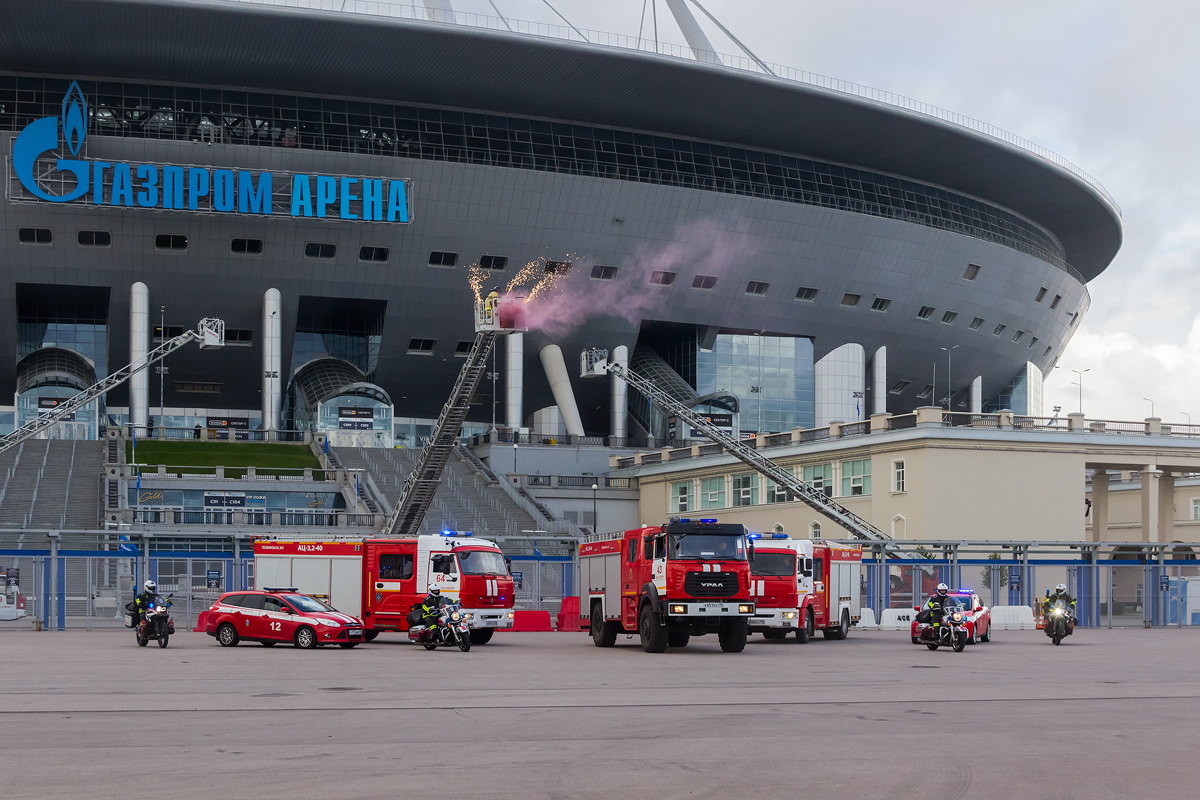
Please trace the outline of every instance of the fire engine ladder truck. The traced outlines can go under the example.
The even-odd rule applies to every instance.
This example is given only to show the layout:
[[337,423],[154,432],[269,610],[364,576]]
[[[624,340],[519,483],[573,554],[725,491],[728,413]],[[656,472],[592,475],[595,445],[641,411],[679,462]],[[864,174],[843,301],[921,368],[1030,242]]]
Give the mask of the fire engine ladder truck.
[[[703,433],[749,467],[764,475],[786,491],[790,498],[799,499],[850,532],[857,539],[877,541],[889,541],[893,538],[802,480],[753,448],[739,441],[656,386],[649,380],[617,362],[609,359],[607,350],[592,348],[581,353],[581,377],[599,377],[609,373],[627,382],[664,411],[675,416],[678,422],[687,424]],[[917,556],[907,548],[889,547],[892,552],[902,557]]]
[[60,420],[77,411],[125,382],[131,377],[191,342],[198,341],[202,349],[220,347],[224,345],[225,324],[221,319],[205,318],[199,322],[196,330],[190,330],[165,342],[147,354],[145,358],[127,365],[80,393],[72,397],[51,411],[39,415],[34,419],[0,439],[0,454],[50,428]]
[[452,452],[469,409],[471,399],[485,370],[487,359],[498,336],[523,330],[518,327],[501,327],[500,316],[497,306],[498,297],[493,295],[476,305],[475,320],[476,336],[451,393],[437,420],[431,437],[419,456],[416,466],[406,480],[401,497],[385,521],[378,535],[407,537],[416,535],[441,482],[441,477]]

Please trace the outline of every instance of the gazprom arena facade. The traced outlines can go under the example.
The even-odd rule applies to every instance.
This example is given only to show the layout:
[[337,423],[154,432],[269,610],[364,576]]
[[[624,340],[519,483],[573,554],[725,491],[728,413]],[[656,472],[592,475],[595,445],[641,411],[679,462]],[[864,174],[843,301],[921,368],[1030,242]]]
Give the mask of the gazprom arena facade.
[[787,430],[939,403],[964,412],[1006,408],[1041,415],[1041,378],[1056,362],[1090,303],[1086,283],[1107,267],[1121,244],[1120,210],[1098,182],[1057,156],[983,125],[864,90],[621,46],[418,17],[418,8],[370,4],[371,14],[258,3],[169,0],[44,0],[0,8],[0,134],[5,160],[5,198],[0,210],[0,372],[1,422],[7,431],[208,316],[226,320],[228,348],[172,354],[165,374],[146,372],[55,432],[92,438],[107,424],[325,430],[363,444],[411,443],[439,413],[473,337],[468,267],[488,269],[503,286],[524,263],[569,272],[565,292],[586,298],[574,323],[510,338],[476,397],[472,423],[623,437],[679,435],[624,386],[550,379],[585,346],[604,346],[687,401],[729,417],[743,431]]

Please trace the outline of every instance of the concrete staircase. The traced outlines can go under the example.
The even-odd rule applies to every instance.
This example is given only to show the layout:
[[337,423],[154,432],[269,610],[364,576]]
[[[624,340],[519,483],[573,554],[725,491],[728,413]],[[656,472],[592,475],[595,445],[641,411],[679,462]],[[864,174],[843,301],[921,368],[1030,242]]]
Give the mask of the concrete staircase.
[[[495,476],[465,459],[456,449],[447,464],[441,484],[420,529],[420,533],[435,533],[443,529],[470,530],[482,537],[504,535],[515,535],[542,527],[496,483]],[[333,448],[337,462],[346,469],[360,469],[368,472],[387,503],[393,507],[400,500],[405,480],[415,466],[417,451],[358,448]]]
[[15,450],[0,456],[0,469],[4,470],[0,493],[0,528],[31,529],[96,529],[99,517],[99,469],[103,446],[101,442],[65,440],[35,440],[26,441]]

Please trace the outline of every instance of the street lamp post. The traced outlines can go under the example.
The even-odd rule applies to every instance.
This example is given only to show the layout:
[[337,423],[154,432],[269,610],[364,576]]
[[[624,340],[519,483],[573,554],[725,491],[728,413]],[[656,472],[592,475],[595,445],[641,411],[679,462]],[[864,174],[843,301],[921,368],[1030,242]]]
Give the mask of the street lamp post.
[[1141,398],[1150,403],[1150,409],[1151,413],[1150,414],[1151,418],[1155,417],[1154,408],[1154,402],[1152,399],[1145,397]]
[[[518,443],[514,440],[513,447],[514,466],[513,471],[514,475],[517,475],[517,463]],[[518,479],[519,482],[519,476]]]
[[1191,415],[1186,412],[1179,412],[1187,418],[1187,423],[1190,428],[1191,425],[1190,416]]
[[953,349],[957,349],[960,345],[955,345],[948,348],[943,347],[939,349],[947,352],[948,365],[947,376],[947,392],[946,407],[948,412],[952,410],[952,353]]
[[593,533],[598,532],[599,529],[597,511],[597,497],[598,483],[594,480],[591,487],[593,494]]
[[1077,384],[1079,388],[1079,413],[1082,413],[1082,375],[1090,370],[1090,368],[1081,371],[1073,369],[1070,371],[1074,373],[1078,376]]

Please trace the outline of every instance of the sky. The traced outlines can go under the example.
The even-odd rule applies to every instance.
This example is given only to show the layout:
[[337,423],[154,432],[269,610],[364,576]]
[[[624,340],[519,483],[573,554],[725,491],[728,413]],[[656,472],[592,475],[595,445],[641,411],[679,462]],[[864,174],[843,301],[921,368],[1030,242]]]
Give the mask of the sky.
[[[701,0],[701,4],[761,59],[906,95],[995,125],[1055,151],[1101,181],[1123,209],[1124,244],[1105,273],[1088,284],[1093,305],[1045,383],[1045,413],[1083,410],[1090,418],[1131,420],[1155,415],[1175,424],[1200,419],[1200,226],[1200,160],[1192,152],[1200,122],[1200,106],[1195,85],[1200,68],[1200,5],[1172,0],[1112,2],[1105,0],[1006,0],[989,4],[922,0],[845,0],[837,4],[798,0]],[[644,0],[550,0],[578,28],[637,35]],[[452,0],[456,11],[495,15],[492,3],[509,19],[562,23],[543,0]],[[684,41],[663,0],[657,0],[660,40],[682,45]],[[718,52],[739,53],[737,46],[692,7],[694,13]],[[1073,370],[1084,370],[1081,401]]]

